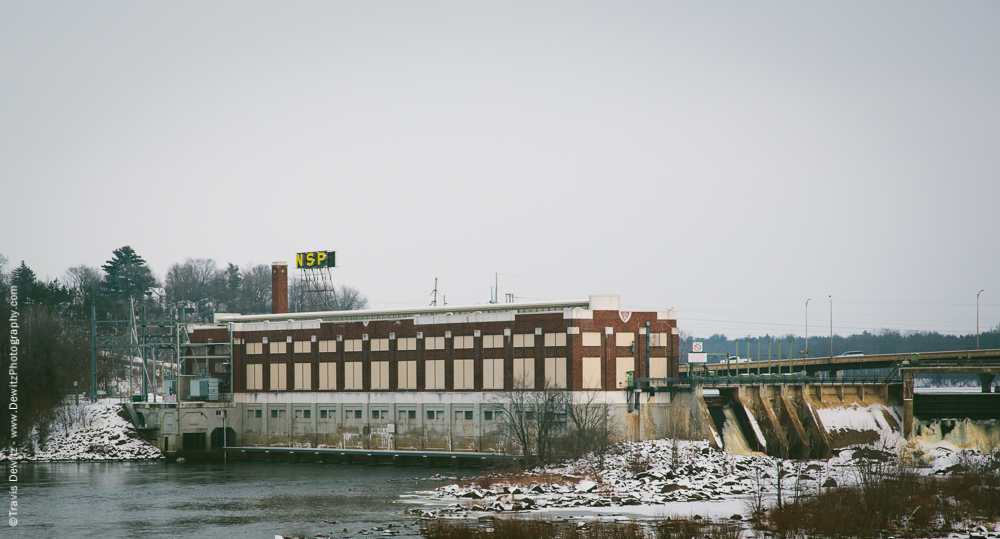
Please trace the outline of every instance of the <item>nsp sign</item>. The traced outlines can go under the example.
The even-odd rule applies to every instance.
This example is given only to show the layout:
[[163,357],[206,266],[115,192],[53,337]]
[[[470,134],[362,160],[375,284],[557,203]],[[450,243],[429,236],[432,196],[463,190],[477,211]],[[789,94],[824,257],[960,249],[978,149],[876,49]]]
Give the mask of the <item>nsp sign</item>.
[[310,252],[296,253],[296,268],[319,268],[336,267],[335,260],[335,251],[316,251]]

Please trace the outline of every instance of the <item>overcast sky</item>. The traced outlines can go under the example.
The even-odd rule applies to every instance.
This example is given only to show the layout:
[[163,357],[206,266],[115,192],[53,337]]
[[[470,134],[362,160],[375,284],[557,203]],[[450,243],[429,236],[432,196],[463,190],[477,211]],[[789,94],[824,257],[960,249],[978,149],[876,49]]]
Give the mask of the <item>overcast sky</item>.
[[1000,3],[996,2],[492,2],[85,2],[0,2],[0,253],[50,279],[76,264],[101,265],[118,246],[131,245],[162,278],[170,264],[194,257],[232,263],[291,261],[298,250],[336,250],[338,282],[361,288],[375,308],[428,305],[436,276],[449,304],[486,303],[497,272],[500,291],[524,300],[581,299],[590,294],[620,294],[624,309],[677,308],[681,327],[695,335],[802,334],[808,297],[810,334],[828,334],[832,294],[835,332],[845,334],[882,328],[975,333],[977,292],[981,289],[981,328],[1000,324]]

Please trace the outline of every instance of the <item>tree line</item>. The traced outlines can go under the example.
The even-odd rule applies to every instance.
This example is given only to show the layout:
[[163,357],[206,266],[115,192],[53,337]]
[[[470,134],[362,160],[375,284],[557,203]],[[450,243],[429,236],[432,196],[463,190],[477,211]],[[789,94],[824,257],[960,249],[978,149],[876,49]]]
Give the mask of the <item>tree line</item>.
[[[44,440],[54,413],[67,396],[74,392],[74,380],[80,393],[85,394],[90,390],[90,345],[91,311],[98,321],[123,320],[144,315],[151,319],[175,317],[181,313],[191,322],[210,322],[215,313],[265,314],[271,312],[271,267],[265,264],[247,264],[241,267],[229,262],[222,268],[212,259],[192,258],[170,265],[161,282],[141,255],[128,245],[113,251],[109,260],[100,267],[81,265],[70,267],[61,279],[41,280],[24,260],[15,265],[0,253],[0,320],[8,321],[14,308],[10,301],[12,290],[17,294],[18,331],[17,398],[18,425],[16,439],[11,439],[11,414],[0,414],[0,445],[22,444],[27,439]],[[353,287],[341,286],[332,290],[309,291],[294,276],[289,284],[291,311],[360,309],[368,306],[367,298]],[[116,380],[125,376],[130,362],[115,361],[112,354],[101,354],[98,359],[98,388],[110,389]],[[12,341],[5,335],[0,341],[3,371],[9,372]],[[11,384],[0,386],[0,397],[5,404],[10,402]],[[124,331],[122,326],[110,331]]]
[[[777,359],[779,352],[782,359],[788,359],[790,349],[793,357],[801,358],[807,349],[810,357],[829,357],[831,353],[831,340],[829,336],[810,336],[807,343],[803,337],[789,334],[779,336],[743,337],[731,338],[722,334],[714,334],[707,338],[691,336],[682,332],[681,345],[681,361],[685,362],[694,342],[702,342],[704,353],[725,354],[758,360]],[[898,353],[968,350],[977,350],[977,337],[975,333],[960,335],[950,335],[927,331],[913,331],[903,332],[888,328],[873,332],[866,331],[848,336],[834,335],[832,341],[832,355],[836,356],[849,351],[860,351],[866,355]],[[979,349],[991,349],[1000,348],[1000,324],[979,334]],[[714,363],[726,360],[724,356],[709,356],[708,361]],[[770,357],[768,350],[770,344]]]

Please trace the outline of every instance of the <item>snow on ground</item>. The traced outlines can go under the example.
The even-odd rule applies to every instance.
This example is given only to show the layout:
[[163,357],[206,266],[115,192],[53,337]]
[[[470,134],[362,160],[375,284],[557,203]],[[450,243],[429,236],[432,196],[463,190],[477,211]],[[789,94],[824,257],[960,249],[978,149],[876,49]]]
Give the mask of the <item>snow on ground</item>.
[[[120,416],[120,404],[98,403],[85,406],[85,417],[68,428],[54,427],[47,441],[41,446],[35,442],[30,450],[24,450],[16,456],[17,460],[42,461],[67,460],[128,460],[162,458],[160,450],[141,439],[131,424]],[[0,461],[10,460],[11,455],[4,449],[0,454]]]
[[[783,466],[785,473],[782,485],[784,499],[800,494],[814,494],[822,488],[856,483],[855,446],[837,451],[831,459],[806,461],[782,460],[756,453],[737,455],[711,449],[707,441],[652,440],[643,442],[622,442],[605,459],[605,468],[598,472],[597,459],[592,455],[571,462],[532,470],[519,477],[482,477],[417,493],[405,501],[423,505],[410,511],[427,517],[466,516],[478,512],[533,511],[557,516],[609,514],[630,515],[636,518],[698,514],[715,518],[748,513],[750,500],[760,491],[766,503],[776,498],[776,466]],[[957,465],[984,457],[981,452],[962,449],[946,442],[926,443],[918,441],[897,449],[924,475],[949,473]],[[830,422],[839,428],[851,423],[877,427],[880,432],[887,424],[880,414],[865,420],[846,414],[840,414]],[[875,447],[892,452],[894,447]]]
[[[715,513],[744,513],[747,499],[758,490],[768,493],[774,491],[775,463],[780,461],[760,454],[735,455],[711,449],[707,441],[654,440],[642,442],[623,442],[616,447],[618,453],[605,456],[605,468],[599,472],[597,459],[592,455],[569,463],[537,469],[514,481],[497,478],[495,483],[485,486],[452,484],[419,494],[419,499],[435,507],[425,507],[414,511],[429,516],[477,511],[505,511],[530,510],[558,513],[570,507],[581,513],[593,512],[598,507],[637,515],[656,516],[675,510],[685,512],[693,510],[693,506],[683,502],[706,502],[703,509]],[[783,480],[784,492],[792,492],[797,481],[802,492],[814,491],[831,478],[838,484],[849,482],[851,471],[846,462],[835,465],[820,461],[793,463],[785,461],[784,466],[792,473]],[[477,480],[478,485],[484,485],[489,481]]]
[[[857,404],[839,407],[829,407],[817,408],[815,411],[827,432],[834,434],[839,434],[873,432],[877,434],[879,442],[887,449],[898,450],[906,445],[906,440],[898,430],[898,425],[902,424],[901,411],[896,407],[876,403],[865,406]],[[889,417],[895,422],[896,427],[890,424]]]

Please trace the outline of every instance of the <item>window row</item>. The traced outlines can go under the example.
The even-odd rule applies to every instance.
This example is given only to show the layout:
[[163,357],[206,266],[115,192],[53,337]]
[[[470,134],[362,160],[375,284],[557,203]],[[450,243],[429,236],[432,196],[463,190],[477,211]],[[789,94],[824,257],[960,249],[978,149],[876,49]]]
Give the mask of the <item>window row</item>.
[[[530,348],[535,346],[535,334],[514,334],[512,338],[512,346],[516,348]],[[544,338],[544,346],[567,346],[567,333],[545,333]],[[482,348],[504,348],[504,338],[502,334],[482,336]],[[475,337],[471,335],[453,337],[453,349],[474,349]],[[445,337],[424,337],[426,350],[445,350]],[[343,348],[345,352],[363,352],[363,339],[344,339]],[[370,351],[389,351],[389,338],[377,338],[370,340]],[[337,340],[321,340],[317,342],[319,353],[332,353],[337,351]],[[416,350],[416,337],[397,338],[397,350]],[[293,353],[302,354],[311,353],[311,341],[293,341]],[[268,342],[270,354],[283,354],[287,352],[287,341]],[[600,346],[600,333],[584,332],[584,346]],[[263,353],[263,342],[246,342],[245,346],[246,354],[254,355]],[[624,339],[633,337],[632,333],[619,333],[618,346],[631,346],[631,341],[623,345]],[[667,334],[652,334],[656,337]]]
[[[456,390],[475,390],[475,359],[458,359],[453,361],[452,387]],[[517,389],[535,389],[535,360],[531,358],[514,358],[513,363],[513,387]],[[566,358],[546,358],[544,368],[544,385],[550,388],[567,388]],[[483,364],[483,389],[504,389],[504,359],[484,359]],[[425,364],[424,388],[428,390],[446,390],[445,360],[427,360]],[[390,389],[389,371],[390,361],[373,361],[366,364],[370,370],[370,390]],[[417,389],[417,361],[398,361],[397,366],[397,389]],[[363,390],[363,375],[366,363],[347,361],[344,365],[344,390]],[[318,369],[319,390],[337,390],[337,364],[332,362],[319,362]],[[294,390],[312,390],[311,363],[293,363]],[[600,387],[600,358],[584,358],[584,388]],[[270,379],[270,390],[288,390],[287,379],[287,368],[285,363],[271,363],[269,367]],[[246,387],[248,391],[264,391],[263,364],[247,364]],[[596,368],[596,385],[587,385],[589,376],[594,377],[593,368]]]

